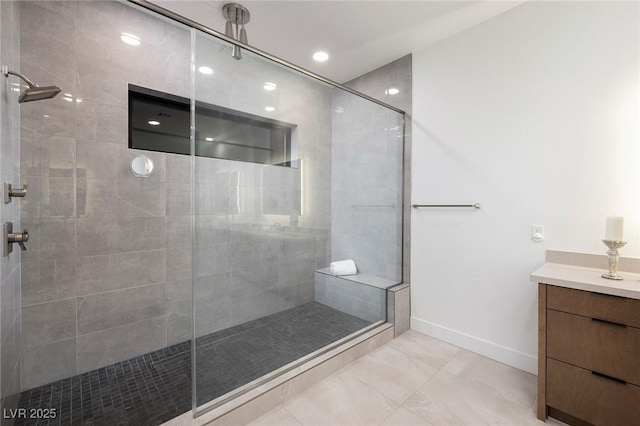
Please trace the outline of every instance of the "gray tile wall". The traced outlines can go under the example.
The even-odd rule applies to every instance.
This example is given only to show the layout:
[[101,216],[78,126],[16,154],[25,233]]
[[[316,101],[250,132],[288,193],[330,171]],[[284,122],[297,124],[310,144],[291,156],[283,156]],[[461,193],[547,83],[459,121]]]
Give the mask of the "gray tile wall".
[[[17,395],[20,391],[23,354],[20,338],[22,323],[22,317],[20,301],[21,293],[21,278],[20,274],[21,252],[17,245],[9,256],[0,258],[0,394],[2,411],[17,407]],[[20,186],[20,122],[18,98],[20,87],[18,77],[2,77],[0,104],[0,183],[4,182]],[[20,50],[18,8],[16,2],[0,2],[0,58],[3,65],[7,65],[12,70],[19,70],[20,60]],[[0,222],[13,222],[14,229],[21,230],[20,213],[21,203],[19,198],[8,204],[0,203]],[[2,425],[6,424],[3,418]]]
[[[23,390],[99,367],[191,338],[193,277],[196,303],[196,333],[201,335],[314,300],[313,270],[328,263],[331,204],[331,89],[245,53],[242,61],[233,60],[226,46],[199,36],[195,61],[215,68],[212,76],[196,75],[197,100],[265,116],[264,101],[277,108],[270,117],[296,124],[297,156],[303,160],[302,168],[294,169],[198,157],[195,166],[195,240],[191,236],[191,159],[185,156],[143,152],[154,160],[155,172],[149,179],[134,178],[127,169],[131,159],[141,152],[127,149],[127,82],[186,97],[191,95],[190,31],[116,2],[35,2],[20,2],[23,47],[20,69],[40,84],[56,84],[72,97],[68,102],[62,94],[55,99],[27,104],[22,108],[22,181],[30,185],[31,195],[24,200],[22,217],[32,236],[23,259]],[[138,48],[123,44],[119,38],[122,31],[138,35],[143,42]],[[268,94],[262,87],[265,81],[277,82],[278,91]],[[295,209],[302,197],[303,212]]]
[[368,321],[373,322],[381,321],[386,319],[387,301],[386,294],[386,290],[371,286],[320,273],[315,273],[315,300],[330,307]]
[[[128,171],[129,161],[142,151],[128,150],[127,117],[127,82],[188,97],[190,93],[190,34],[188,30],[115,2],[20,2],[21,71],[40,84],[55,84],[62,88],[62,94],[54,99],[24,104],[21,109],[22,149],[20,159],[23,182],[29,184],[30,192],[23,205],[22,218],[31,235],[22,263],[22,319],[23,365],[22,388],[26,389],[119,361],[176,342],[169,330],[175,329],[168,306],[176,294],[169,289],[175,276],[186,279],[174,265],[177,259],[188,257],[191,249],[182,234],[190,234],[189,203],[180,209],[176,209],[173,191],[185,181],[180,168],[186,167],[189,177],[189,160],[166,154],[146,153],[155,162],[155,173],[147,179],[134,178]],[[121,32],[137,34],[143,42],[137,48],[120,42]],[[181,334],[179,340],[187,340],[191,334]]]
[[403,117],[399,113],[335,88],[333,97],[332,194],[332,260],[354,259],[359,272],[399,282],[402,274],[402,210]]
[[[412,89],[412,56],[408,55],[350,81],[344,85],[381,100],[406,112],[405,121],[405,149],[403,162],[404,172],[403,180],[404,184],[404,204],[403,219],[404,223],[403,236],[403,283],[410,283],[410,265],[411,193],[411,135]],[[397,88],[400,92],[391,96],[386,90],[392,87]]]
[[[202,34],[196,38],[196,69],[206,65],[215,71],[210,75],[196,74],[196,92],[199,100],[296,125],[293,136],[296,142],[293,156],[298,162],[298,169],[198,157],[195,164],[195,255],[194,263],[196,306],[196,334],[200,335],[267,315],[311,301],[314,297],[314,270],[327,264],[329,249],[329,232],[331,208],[331,88],[243,51],[242,61],[233,60],[229,47]],[[264,82],[276,83],[276,91],[265,91]],[[265,106],[275,107],[274,111],[266,113]]]

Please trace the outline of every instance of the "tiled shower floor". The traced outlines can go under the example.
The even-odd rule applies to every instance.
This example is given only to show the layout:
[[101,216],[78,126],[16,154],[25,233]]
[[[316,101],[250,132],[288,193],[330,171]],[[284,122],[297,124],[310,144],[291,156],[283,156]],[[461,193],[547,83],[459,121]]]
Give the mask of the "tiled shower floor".
[[[158,425],[189,410],[191,406],[191,342],[184,342],[163,349],[23,392],[20,396],[19,407],[31,410],[55,408],[57,415],[55,419],[26,420],[18,419],[15,425]],[[306,304],[202,337],[197,339],[196,366],[198,405],[209,401],[369,325],[370,323],[315,302]]]

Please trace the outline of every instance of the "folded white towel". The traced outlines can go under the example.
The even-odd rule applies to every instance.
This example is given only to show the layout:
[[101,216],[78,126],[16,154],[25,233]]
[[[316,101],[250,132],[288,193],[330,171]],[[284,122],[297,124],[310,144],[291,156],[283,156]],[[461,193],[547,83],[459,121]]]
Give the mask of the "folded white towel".
[[331,273],[336,276],[347,275],[352,275],[357,274],[357,269],[354,261],[350,259],[346,260],[333,262],[332,261],[329,268]]

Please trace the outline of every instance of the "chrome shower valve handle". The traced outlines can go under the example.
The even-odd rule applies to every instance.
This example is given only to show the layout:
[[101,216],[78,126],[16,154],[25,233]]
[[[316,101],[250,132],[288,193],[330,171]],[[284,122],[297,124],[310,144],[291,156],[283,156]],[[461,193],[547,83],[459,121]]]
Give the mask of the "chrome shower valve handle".
[[22,198],[27,195],[27,191],[28,185],[24,184],[22,188],[13,188],[11,184],[5,182],[3,185],[4,201],[5,205],[6,204],[11,202],[13,197],[18,197]]
[[24,228],[23,232],[8,234],[8,241],[11,245],[11,243],[16,243],[20,246],[22,251],[26,251],[26,247],[24,243],[28,241],[29,237],[28,230]]
[[13,233],[13,223],[9,222],[5,222],[3,225],[3,248],[2,255],[6,256],[13,251],[13,244],[16,243],[20,246],[22,251],[27,251],[26,247],[24,243],[29,240],[29,234],[27,229],[24,229],[23,232]]

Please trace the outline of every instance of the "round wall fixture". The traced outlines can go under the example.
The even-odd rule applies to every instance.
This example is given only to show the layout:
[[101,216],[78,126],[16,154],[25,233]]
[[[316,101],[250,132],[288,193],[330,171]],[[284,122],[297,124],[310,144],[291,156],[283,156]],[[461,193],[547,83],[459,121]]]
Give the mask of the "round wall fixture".
[[153,161],[148,157],[144,155],[141,155],[134,158],[131,162],[130,166],[130,170],[135,177],[141,177],[145,178],[150,176],[153,173],[154,167]]

